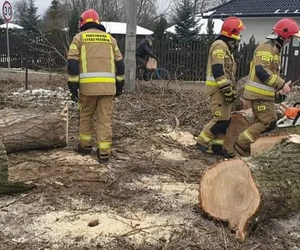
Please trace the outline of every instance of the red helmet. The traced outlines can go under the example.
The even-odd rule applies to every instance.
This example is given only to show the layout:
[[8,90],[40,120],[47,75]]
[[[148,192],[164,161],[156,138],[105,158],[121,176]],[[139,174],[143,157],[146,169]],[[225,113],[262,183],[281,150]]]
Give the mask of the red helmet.
[[284,18],[282,19],[281,19],[274,25],[273,30],[275,34],[276,34],[285,40],[290,38],[294,36],[298,38],[299,38],[299,26],[296,22],[295,20],[288,18]]
[[236,40],[240,40],[241,39],[240,34],[241,31],[245,29],[245,27],[243,23],[240,18],[234,17],[230,17],[226,19],[225,20],[221,29],[221,34],[230,38],[232,38]]
[[100,19],[98,13],[93,9],[89,9],[82,13],[79,23],[79,27],[81,27],[87,23],[91,23],[91,22],[95,23],[100,24]]

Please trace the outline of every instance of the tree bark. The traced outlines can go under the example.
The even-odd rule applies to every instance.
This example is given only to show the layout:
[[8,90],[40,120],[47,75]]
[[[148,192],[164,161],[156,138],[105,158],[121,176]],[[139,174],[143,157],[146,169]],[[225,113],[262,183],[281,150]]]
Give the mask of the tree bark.
[[[221,162],[209,168],[201,177],[199,189],[199,205],[204,212],[217,219],[228,222],[231,229],[236,230],[236,237],[244,241],[249,223],[261,223],[266,220],[300,210],[300,186],[299,175],[300,139],[300,135],[290,135],[277,144],[267,152],[246,158],[235,158],[231,160]],[[263,140],[268,140],[267,137]]]
[[8,160],[5,148],[2,142],[0,140],[0,194],[10,194],[22,192],[30,190],[34,188],[36,186],[32,185],[28,185],[23,183],[13,182],[8,182]]
[[17,152],[18,151],[40,149],[59,147],[63,147],[67,145],[68,139],[68,111],[67,106],[63,108],[51,109],[40,108],[26,109],[8,109],[8,108],[0,110],[0,138],[5,146],[7,153]]
[[0,140],[0,183],[6,182],[8,179],[8,160],[5,148],[2,142]]

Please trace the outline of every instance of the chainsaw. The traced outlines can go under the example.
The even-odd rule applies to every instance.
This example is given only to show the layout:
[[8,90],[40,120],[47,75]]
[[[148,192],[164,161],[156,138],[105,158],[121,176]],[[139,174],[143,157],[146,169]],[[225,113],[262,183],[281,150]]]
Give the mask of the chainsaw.
[[296,126],[300,125],[300,107],[297,107],[300,103],[296,103],[292,106],[294,107],[285,107],[284,116],[284,117],[278,120],[276,124],[278,125],[276,126],[280,128],[287,127]]

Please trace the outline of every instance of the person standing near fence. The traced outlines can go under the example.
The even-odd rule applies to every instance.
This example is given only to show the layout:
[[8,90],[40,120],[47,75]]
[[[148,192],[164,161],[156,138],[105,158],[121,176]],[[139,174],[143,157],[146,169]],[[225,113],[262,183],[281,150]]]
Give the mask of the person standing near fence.
[[236,97],[234,88],[236,69],[236,64],[233,55],[234,50],[238,47],[239,42],[241,39],[240,34],[245,28],[243,23],[238,17],[229,17],[223,23],[220,34],[212,44],[209,51],[209,56],[207,65],[206,80],[206,93],[210,99],[210,107],[213,117],[213,118],[204,128],[198,137],[196,145],[198,149],[205,153],[220,155],[227,157],[233,156],[232,154],[226,151],[223,147],[226,131],[230,123],[232,104],[235,100]]
[[146,82],[148,80],[148,76],[147,63],[148,57],[151,57],[157,60],[159,59],[154,55],[154,54],[152,50],[152,46],[154,38],[150,35],[147,35],[138,45],[136,51],[136,56],[137,70],[138,72],[141,68],[143,71],[143,78]]
[[[122,55],[118,47],[116,40],[109,34],[104,32],[104,28],[100,23],[99,15],[94,9],[90,9],[82,13],[79,24],[80,31],[74,38],[69,48],[68,57],[68,84],[71,94],[71,99],[76,102],[79,100],[80,112],[79,142],[77,151],[82,154],[90,154],[92,150],[94,125],[93,120],[94,112],[97,117],[97,155],[100,163],[107,162],[111,153],[112,141],[112,116],[114,104],[113,101],[115,94],[121,94],[124,83],[124,78],[125,68]],[[79,91],[79,99],[78,98],[78,89]]]
[[260,44],[256,49],[250,67],[250,77],[245,86],[243,98],[250,101],[254,117],[254,123],[242,133],[238,137],[235,143],[234,148],[236,154],[242,156],[250,156],[250,144],[254,142],[262,133],[271,131],[276,128],[277,116],[275,105],[275,96],[286,95],[290,92],[290,88],[286,81],[280,77],[280,68],[281,56],[280,52],[283,46],[287,43],[294,37],[300,39],[299,26],[293,19],[287,18],[283,18],[274,25],[272,34],[266,37],[268,40]]

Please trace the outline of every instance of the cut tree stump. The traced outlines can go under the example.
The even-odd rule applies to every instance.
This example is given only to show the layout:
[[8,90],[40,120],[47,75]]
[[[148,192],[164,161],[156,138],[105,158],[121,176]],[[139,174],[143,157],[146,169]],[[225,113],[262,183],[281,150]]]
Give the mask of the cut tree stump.
[[299,165],[300,149],[300,136],[298,135],[290,135],[267,152],[246,158],[235,158],[231,160],[221,162],[209,168],[201,177],[199,188],[199,205],[203,211],[212,217],[219,220],[228,222],[231,229],[235,231],[238,239],[244,240],[247,232],[248,223],[254,224],[261,223],[273,218],[289,214],[300,210],[300,181],[299,177],[300,169]]
[[60,147],[66,146],[68,141],[68,111],[67,107],[52,109],[45,107],[43,108],[19,109],[12,109],[8,108],[0,110],[0,138],[5,146],[7,153],[9,153],[26,150],[42,149]]
[[5,148],[2,142],[0,140],[0,195],[3,194],[12,194],[22,192],[24,192],[32,189],[36,186],[32,185],[28,185],[23,183],[13,182],[9,182],[8,179],[8,160]]

